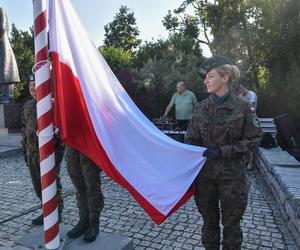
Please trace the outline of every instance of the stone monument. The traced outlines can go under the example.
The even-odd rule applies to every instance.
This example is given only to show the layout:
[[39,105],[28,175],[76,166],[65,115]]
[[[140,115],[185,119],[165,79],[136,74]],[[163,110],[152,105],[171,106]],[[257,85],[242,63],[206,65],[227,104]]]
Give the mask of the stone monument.
[[12,98],[12,84],[16,83],[20,81],[18,69],[14,54],[10,44],[8,36],[9,34],[9,25],[7,16],[4,10],[0,6],[0,88],[1,92],[0,99],[0,103],[9,103]]

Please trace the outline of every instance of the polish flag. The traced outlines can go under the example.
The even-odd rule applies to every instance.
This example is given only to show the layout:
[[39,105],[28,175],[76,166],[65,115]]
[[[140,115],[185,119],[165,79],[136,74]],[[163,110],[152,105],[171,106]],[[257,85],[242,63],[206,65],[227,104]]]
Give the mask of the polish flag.
[[116,182],[127,189],[155,222],[160,224],[173,212],[188,200],[193,193],[192,188],[193,181],[205,163],[205,158],[202,157],[203,148],[177,142],[164,134],[147,119],[130,98],[98,50],[88,36],[69,0],[51,0],[49,12],[49,27],[50,47],[53,63],[55,86],[55,125],[60,129],[63,142],[79,150],[92,160],[109,176]]

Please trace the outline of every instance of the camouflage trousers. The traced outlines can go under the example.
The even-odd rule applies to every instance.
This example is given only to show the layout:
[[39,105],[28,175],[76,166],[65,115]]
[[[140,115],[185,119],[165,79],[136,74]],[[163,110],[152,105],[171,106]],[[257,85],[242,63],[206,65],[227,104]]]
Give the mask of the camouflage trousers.
[[[42,201],[42,192],[41,183],[40,168],[40,164],[38,152],[36,153],[31,153],[27,154],[27,164],[29,169],[34,190],[38,198]],[[64,206],[63,203],[62,186],[60,180],[59,174],[60,170],[60,165],[59,165],[55,167],[57,171],[56,174],[57,191],[58,203],[58,210],[61,215]]]
[[72,182],[76,190],[76,199],[80,218],[87,218],[90,220],[99,220],[100,214],[104,206],[104,199],[103,195],[101,191],[101,183],[100,174],[102,170],[92,161],[87,157],[83,154],[76,150],[70,147],[66,147],[67,169]]
[[[220,227],[219,223],[220,219],[220,212],[222,216],[223,232],[223,240],[222,244],[224,250],[237,250],[241,249],[243,237],[240,222],[247,206],[248,190],[248,186],[245,174],[244,166],[240,165],[240,171],[235,164],[233,165],[225,166],[222,164],[208,165],[206,164],[197,177],[195,181],[195,189],[196,187],[195,198],[196,204],[199,211],[202,216],[204,223],[202,229],[202,243],[206,249],[213,250],[220,250]],[[232,172],[232,176],[230,177],[231,168],[235,168]]]

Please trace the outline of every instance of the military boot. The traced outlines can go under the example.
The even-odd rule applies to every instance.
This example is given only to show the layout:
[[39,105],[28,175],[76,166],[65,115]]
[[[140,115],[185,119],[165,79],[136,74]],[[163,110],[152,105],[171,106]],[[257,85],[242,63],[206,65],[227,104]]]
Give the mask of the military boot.
[[88,229],[89,227],[89,222],[87,217],[80,217],[79,221],[75,227],[69,231],[67,233],[68,237],[73,238],[77,238],[84,234]]
[[90,220],[88,229],[84,235],[83,240],[86,242],[93,242],[97,237],[99,233],[99,218],[97,219]]
[[40,215],[32,220],[32,224],[35,225],[43,225],[44,221],[43,223],[43,214]]

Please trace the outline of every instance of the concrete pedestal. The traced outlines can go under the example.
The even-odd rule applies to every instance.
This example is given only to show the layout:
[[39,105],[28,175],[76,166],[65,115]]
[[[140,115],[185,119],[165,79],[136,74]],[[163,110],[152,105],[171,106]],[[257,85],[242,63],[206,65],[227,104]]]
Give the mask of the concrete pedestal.
[[12,154],[12,153],[19,152],[21,147],[21,140],[20,127],[21,129],[20,113],[22,109],[23,103],[11,103],[9,104],[0,104],[0,157],[5,157]]
[[24,103],[9,103],[5,104],[0,104],[0,133],[4,134],[5,130],[6,132],[13,133],[20,132],[21,126],[21,114],[23,107]]
[[2,104],[0,104],[0,129],[3,130],[4,133],[5,125],[4,110],[4,105]]
[[[71,239],[66,236],[66,232],[72,228],[70,226],[66,226],[61,224],[60,226],[60,230],[61,244],[59,249],[70,250],[83,250],[81,249],[90,250],[133,250],[133,240],[127,237],[113,234],[103,233],[105,232],[100,232],[96,240],[91,243],[87,243],[83,241],[82,237],[75,239]],[[35,229],[31,232],[26,234],[20,239],[16,241],[16,244],[21,247],[37,250],[45,249],[44,246],[44,232],[42,226]]]

